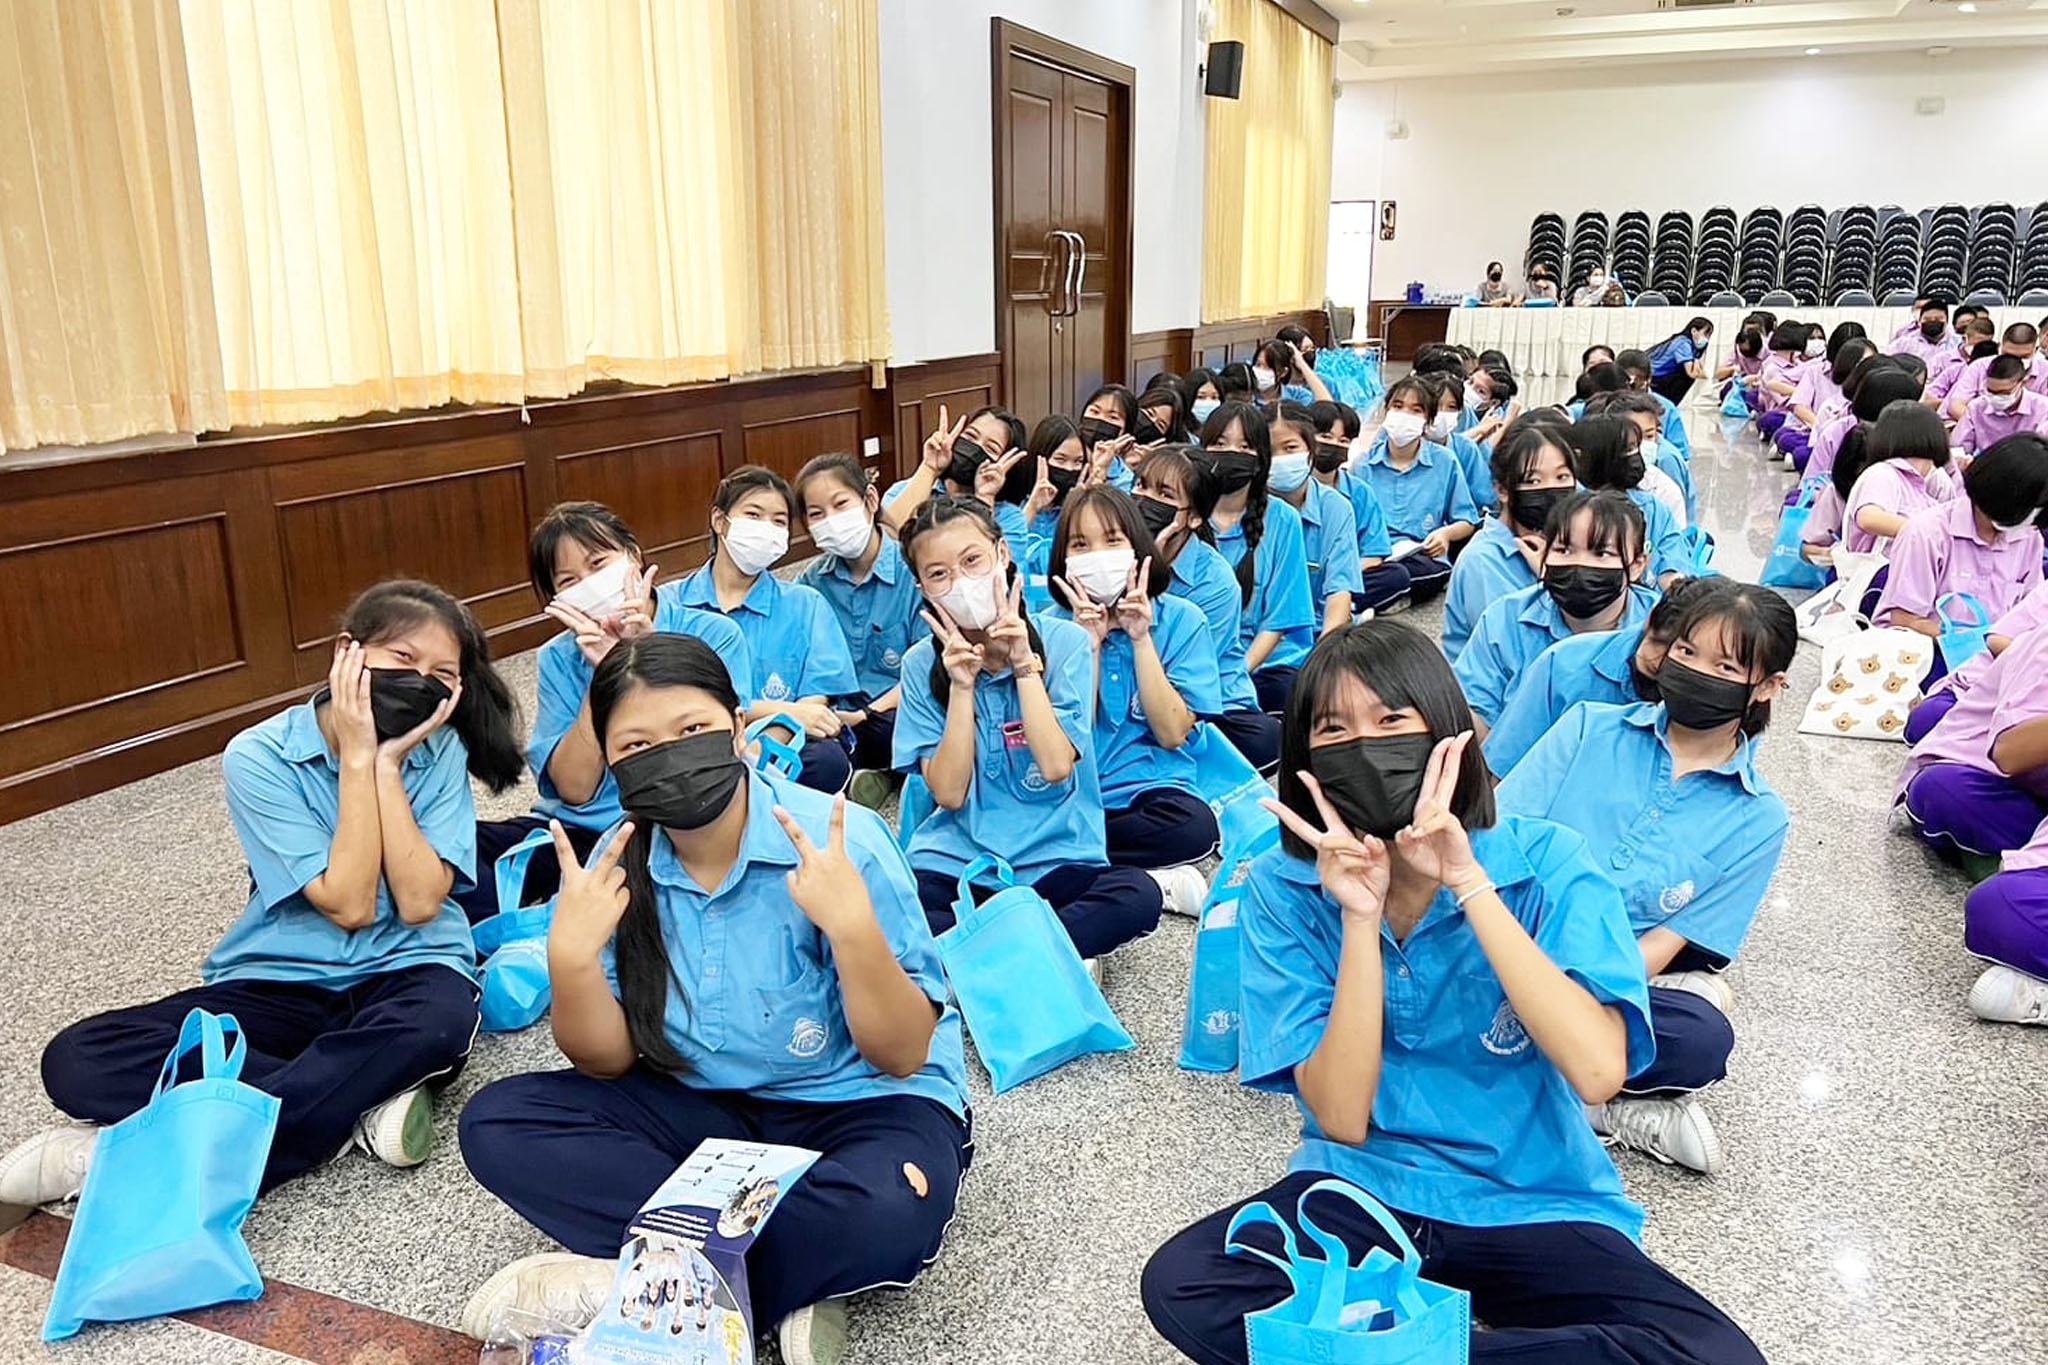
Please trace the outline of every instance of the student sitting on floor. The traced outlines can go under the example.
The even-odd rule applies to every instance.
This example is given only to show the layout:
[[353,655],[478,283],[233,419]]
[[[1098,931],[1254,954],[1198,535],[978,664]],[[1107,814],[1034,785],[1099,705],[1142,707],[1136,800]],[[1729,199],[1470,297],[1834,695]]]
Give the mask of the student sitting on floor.
[[1984,360],[2001,352],[1997,326],[1989,315],[1979,315],[1957,324],[1959,345],[1955,362],[1945,367],[1930,366],[1925,401],[1946,416],[1947,399],[1971,368],[1973,361]]
[[1382,426],[1365,456],[1352,467],[1352,475],[1370,488],[1382,507],[1397,551],[1405,544],[1421,546],[1401,557],[1411,579],[1411,598],[1420,603],[1436,596],[1448,581],[1453,551],[1473,534],[1480,518],[1457,460],[1447,448],[1426,440],[1426,427],[1436,408],[1432,385],[1411,375],[1390,384]]
[[1546,524],[1539,583],[1494,602],[1482,614],[1456,664],[1456,674],[1483,728],[1496,722],[1514,692],[1523,669],[1552,644],[1576,634],[1610,631],[1635,632],[1657,600],[1658,592],[1638,584],[1645,564],[1643,519],[1638,508],[1625,497],[1610,493],[1574,493],[1557,505]]
[[856,693],[860,686],[848,645],[830,605],[813,587],[781,580],[770,570],[788,552],[788,527],[800,509],[793,491],[783,477],[761,466],[743,466],[722,479],[715,490],[710,525],[713,541],[712,559],[678,585],[681,602],[730,618],[746,637],[754,671],[754,699],[747,708],[752,720],[775,717],[791,739],[802,742],[802,783],[827,794],[843,790],[851,774],[850,734],[830,699]]
[[1459,423],[1459,431],[1477,446],[1489,447],[1506,425],[1522,414],[1523,406],[1517,399],[1519,386],[1503,357],[1492,363],[1484,364],[1471,370],[1463,386],[1462,399],[1464,414]]
[[1877,351],[1874,343],[1869,342],[1860,324],[1845,321],[1827,336],[1821,357],[1803,366],[1795,390],[1787,404],[1788,417],[1775,435],[1776,448],[1790,460],[1795,470],[1803,472],[1810,455],[1812,433],[1837,410],[1842,400],[1841,384],[1859,360]]
[[926,499],[939,493],[980,499],[989,506],[1017,558],[1028,558],[1028,529],[1024,506],[1033,488],[1037,471],[1026,458],[1027,431],[1023,422],[1005,408],[989,404],[947,427],[948,409],[940,405],[938,427],[924,441],[918,466],[910,476],[885,489],[881,500],[883,525],[899,532]]
[[1929,685],[1924,699],[1913,710],[1902,733],[1908,744],[1917,745],[1959,698],[1979,681],[1993,660],[2002,654],[2019,638],[2048,623],[2048,583],[2037,584],[2016,605],[1994,618],[1986,640],[1986,649]]
[[[1904,369],[1899,357],[1872,354],[1858,363],[1844,382],[1843,393],[1847,405],[1819,427],[1812,436],[1808,463],[1802,477],[1808,484],[1829,479],[1843,439],[1862,422],[1874,422],[1887,403],[1901,397],[1918,402],[1922,385]],[[1872,380],[1881,373],[1888,376],[1872,387]]]
[[1138,415],[1130,431],[1138,448],[1145,451],[1159,444],[1186,442],[1191,434],[1175,376],[1163,375],[1152,381],[1138,398]]
[[1694,524],[1694,493],[1689,462],[1677,454],[1662,437],[1657,395],[1632,391],[1597,394],[1586,404],[1585,416],[1615,416],[1635,425],[1644,470],[1639,488],[1662,504],[1679,531]]
[[1496,796],[1504,812],[1556,821],[1584,836],[1592,862],[1620,887],[1650,981],[1650,1011],[1656,1046],[1653,1065],[1632,1073],[1620,1097],[1588,1111],[1596,1129],[1615,1143],[1707,1174],[1718,1173],[1724,1159],[1712,1126],[1693,1093],[1724,1078],[1734,1039],[1727,1017],[1733,993],[1718,973],[1733,959],[1749,930],[1783,851],[1789,822],[1785,804],[1758,773],[1754,748],[1797,647],[1797,621],[1789,604],[1772,590],[1715,577],[1687,606],[1656,674],[1658,701],[1628,705],[1580,704],[1565,713],[1502,781]]
[[1495,513],[1498,507],[1489,473],[1490,448],[1473,441],[1457,429],[1464,412],[1464,382],[1456,376],[1438,374],[1422,376],[1431,381],[1436,391],[1437,411],[1425,430],[1426,440],[1450,449],[1456,458],[1475,506],[1481,513]]
[[1177,386],[1180,392],[1191,431],[1196,431],[1221,404],[1221,391],[1214,371],[1203,367],[1194,367],[1182,376]]
[[1064,499],[1090,475],[1086,443],[1075,421],[1061,414],[1052,414],[1042,418],[1032,431],[1027,448],[1027,463],[1033,471],[1034,485],[1024,505],[1028,549],[1025,564],[1035,583],[1041,579]]
[[1495,601],[1537,583],[1542,550],[1542,535],[1552,510],[1578,488],[1566,432],[1569,427],[1532,412],[1517,420],[1496,443],[1489,464],[1489,480],[1501,511],[1487,518],[1453,567],[1446,599],[1442,646],[1454,663],[1465,646],[1480,615]]
[[[1914,512],[1950,501],[1957,492],[1948,468],[1950,457],[1946,432],[1934,412],[1905,397],[1895,397],[1880,410],[1874,423],[1851,431],[1843,440],[1830,473],[1830,485],[1839,499],[1839,541],[1846,549],[1858,553],[1889,553],[1893,538]],[[1824,527],[1810,518],[1805,540],[1819,544]],[[1874,381],[1866,386],[1872,404],[1891,386]]]
[[1680,459],[1689,461],[1691,457],[1690,437],[1676,403],[1651,388],[1653,365],[1646,351],[1635,349],[1626,349],[1617,354],[1615,364],[1625,377],[1627,391],[1648,396],[1658,404],[1661,417],[1660,434],[1665,445]]
[[[593,718],[630,818],[587,868],[569,868],[548,939],[554,1040],[573,1068],[512,1076],[478,1092],[461,1115],[462,1154],[478,1182],[569,1251],[525,1258],[492,1275],[465,1307],[463,1329],[480,1338],[514,1306],[587,1319],[605,1299],[629,1224],[643,1203],[707,1137],[791,1144],[822,1153],[745,1255],[753,1313],[763,1328],[777,1323],[784,1361],[812,1365],[841,1360],[845,1331],[842,1295],[911,1281],[938,1252],[971,1151],[961,1027],[904,858],[878,816],[772,776],[750,773],[741,752],[745,713],[718,657],[702,640],[658,633],[625,644],[608,656],[591,683]],[[574,858],[558,831],[559,856]]]
[[1100,485],[1079,490],[1069,499],[1051,549],[1048,581],[1057,606],[1049,615],[1081,625],[1094,647],[1094,756],[1103,802],[1107,858],[1114,865],[1156,870],[1168,911],[1198,916],[1208,884],[1193,865],[1214,852],[1221,837],[1215,814],[1197,789],[1194,759],[1184,747],[1200,718],[1222,710],[1215,645],[1201,610],[1171,593],[1172,568],[1161,559],[1135,500],[1120,490]]
[[[2039,393],[2048,393],[2048,360],[2039,355],[2039,333],[2031,323],[2016,322],[2004,328],[1998,353],[2019,359],[2025,368],[2025,388]],[[1970,403],[1985,390],[1991,365],[1995,363],[1996,355],[1974,360],[1958,372],[1954,384],[1946,391],[1944,413],[1950,421],[1961,421]]]
[[[1287,714],[1280,796],[1284,842],[1252,868],[1241,908],[1244,1084],[1293,1096],[1303,1115],[1302,1140],[1282,1181],[1179,1232],[1153,1255],[1141,1279],[1142,1304],[1159,1334],[1201,1365],[1247,1362],[1246,1318],[1300,1292],[1278,1265],[1279,1230],[1254,1224],[1242,1239],[1265,1255],[1229,1254],[1224,1232],[1243,1205],[1265,1200],[1293,1227],[1298,1200],[1316,1181],[1335,1177],[1386,1202],[1422,1250],[1424,1277],[1471,1292],[1473,1361],[1608,1361],[1663,1365],[1760,1365],[1762,1356],[1733,1322],[1640,1250],[1642,1216],[1585,1119],[1653,1056],[1644,969],[1619,892],[1602,875],[1580,836],[1556,824],[1495,813],[1490,774],[1470,740],[1471,716],[1435,643],[1398,622],[1372,621],[1323,640],[1304,669]],[[1389,1240],[1354,1203],[1319,1195],[1312,1217],[1341,1240],[1352,1264]]]
[[1344,497],[1350,503],[1358,536],[1360,555],[1361,589],[1353,601],[1354,612],[1402,610],[1409,606],[1411,577],[1405,564],[1388,560],[1393,545],[1383,509],[1372,489],[1349,469],[1351,448],[1361,432],[1358,412],[1345,402],[1316,403],[1309,411],[1317,434],[1311,459],[1316,480]]
[[1353,506],[1347,497],[1314,477],[1313,456],[1318,436],[1309,408],[1288,401],[1281,404],[1268,425],[1272,455],[1268,484],[1275,496],[1295,510],[1301,521],[1312,601],[1320,607],[1320,633],[1325,634],[1352,623],[1356,599],[1364,592],[1360,537]]
[[1723,387],[1720,395],[1725,399],[1728,385],[1741,385],[1745,404],[1753,415],[1759,408],[1758,392],[1766,345],[1766,333],[1746,323],[1738,333],[1726,363],[1716,369],[1715,378]]
[[1642,487],[1649,466],[1640,449],[1641,431],[1633,420],[1616,416],[1582,417],[1569,431],[1580,485],[1590,491],[1619,491],[1638,507],[1644,519],[1648,560],[1645,582],[1661,585],[1691,569],[1691,550],[1678,519],[1673,516],[1668,506]]
[[1824,337],[1809,347],[1809,326],[1788,318],[1779,323],[1769,335],[1769,350],[1759,375],[1759,428],[1768,445],[1767,453],[1776,450],[1775,440],[1781,428],[1791,416],[1790,404],[1799,387],[1805,368],[1825,352]]
[[1235,571],[1240,585],[1246,665],[1252,676],[1262,711],[1277,712],[1283,707],[1295,673],[1314,640],[1319,618],[1311,593],[1302,521],[1292,506],[1269,496],[1271,449],[1267,419],[1256,407],[1228,400],[1205,423],[1201,432],[1203,455],[1220,493],[1210,523],[1216,548]]
[[1944,593],[1972,593],[1993,619],[2009,610],[2043,579],[2043,538],[2036,522],[2048,500],[2048,439],[2030,433],[2007,437],[1974,460],[1962,476],[1963,495],[1911,514],[1891,545],[1889,572],[1873,618],[1874,624],[1900,626],[1938,637],[1941,629],[1935,606]]
[[474,946],[466,917],[451,895],[473,880],[476,821],[470,776],[501,792],[517,782],[522,766],[508,689],[493,669],[484,632],[464,606],[430,583],[394,580],[369,589],[348,609],[324,686],[314,697],[242,732],[229,743],[221,762],[228,808],[249,864],[248,905],[202,964],[202,985],[151,1003],[102,1013],[66,1027],[42,1053],[42,1080],[54,1105],[77,1122],[39,1134],[0,1160],[0,1203],[28,1206],[74,1197],[82,1187],[99,1131],[147,1105],[191,1009],[235,1016],[248,1050],[240,1078],[281,1101],[263,1181],[265,1191],[328,1161],[353,1144],[395,1167],[414,1166],[428,1157],[434,1130],[428,1083],[452,1075],[469,1053],[479,1020]]
[[1973,456],[2008,436],[2023,432],[2048,435],[2048,396],[2027,389],[2027,363],[2015,355],[2005,354],[1993,357],[1987,367],[1980,392],[1967,405],[1950,438],[1953,447]]
[[912,646],[904,661],[896,744],[896,767],[922,773],[936,807],[912,835],[909,853],[924,911],[935,934],[953,926],[958,877],[983,853],[996,854],[1050,903],[1083,957],[1091,960],[1155,929],[1162,909],[1162,885],[1144,871],[1109,865],[1093,735],[1095,648],[1086,630],[1071,621],[1022,611],[1021,575],[985,506],[974,500],[932,500],[904,529],[902,547],[930,604],[931,636]]
[[1084,404],[1077,425],[1091,462],[1106,482],[1126,490],[1133,486],[1135,462],[1140,458],[1133,430],[1138,420],[1139,408],[1137,397],[1122,384],[1108,384],[1097,389]]

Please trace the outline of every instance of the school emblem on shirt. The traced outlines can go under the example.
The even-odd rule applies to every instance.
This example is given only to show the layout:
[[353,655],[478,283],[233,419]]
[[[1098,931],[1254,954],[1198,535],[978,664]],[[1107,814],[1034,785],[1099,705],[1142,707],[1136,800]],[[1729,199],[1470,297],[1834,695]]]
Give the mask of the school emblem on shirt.
[[1659,897],[1659,908],[1667,915],[1675,914],[1684,909],[1695,896],[1695,883],[1688,879],[1677,884],[1664,888]]
[[1512,1056],[1526,1049],[1531,1041],[1523,1024],[1510,1003],[1504,1000],[1496,1011],[1490,1027],[1480,1038],[1482,1045],[1490,1052],[1500,1056]]
[[804,1059],[815,1058],[825,1050],[828,1040],[827,1030],[819,1021],[808,1017],[800,1017],[793,1027],[787,1050],[793,1056]]
[[885,649],[882,658],[882,663],[885,668],[893,670],[899,668],[901,664],[901,655],[896,649]]
[[779,674],[771,672],[762,688],[762,698],[772,701],[779,701],[791,696],[790,687]]
[[1143,723],[1146,719],[1146,714],[1143,707],[1141,697],[1134,691],[1128,707],[1129,718],[1134,721]]
[[1235,1031],[1238,1026],[1238,1016],[1235,1012],[1227,1010],[1215,1010],[1208,1013],[1203,1020],[1203,1028],[1208,1035],[1214,1037],[1224,1037]]
[[1051,786],[1035,762],[1029,763],[1021,779],[1021,784],[1027,791],[1038,792],[1046,790]]

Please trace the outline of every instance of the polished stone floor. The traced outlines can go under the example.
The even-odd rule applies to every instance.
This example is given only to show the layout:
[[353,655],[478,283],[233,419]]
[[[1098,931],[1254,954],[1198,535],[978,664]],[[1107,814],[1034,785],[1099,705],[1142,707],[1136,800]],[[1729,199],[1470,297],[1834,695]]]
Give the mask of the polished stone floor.
[[[2048,1181],[2048,1034],[1975,1023],[1962,1003],[1978,966],[1960,947],[1961,880],[1888,826],[1888,797],[1903,748],[1792,733],[1818,661],[1803,655],[1779,727],[1765,739],[1762,768],[1794,812],[1787,856],[1733,978],[1739,1043],[1728,1081],[1707,1096],[1730,1162],[1712,1182],[1624,1154],[1627,1185],[1649,1207],[1648,1248],[1732,1312],[1776,1363],[1816,1365],[2048,1360],[2048,1242],[2042,1221]],[[996,1100],[977,1089],[978,1156],[944,1255],[911,1292],[859,1300],[853,1318],[857,1360],[873,1362],[1168,1362],[1176,1357],[1152,1335],[1137,1303],[1137,1274],[1151,1248],[1188,1221],[1278,1176],[1295,1122],[1286,1102],[1174,1068],[1191,926],[1175,920],[1109,962],[1106,992],[1140,1043],[1137,1051],[1075,1065]],[[0,1143],[11,1144],[53,1118],[37,1082],[37,1053],[54,1029],[86,1012],[182,988],[242,902],[246,878],[210,760],[0,830],[0,925],[7,1007],[0,1011]],[[547,1243],[472,1183],[453,1148],[455,1111],[485,1081],[558,1062],[545,1028],[485,1039],[441,1110],[441,1149],[424,1168],[400,1174],[353,1154],[264,1199],[247,1223],[249,1240],[266,1275],[430,1322],[454,1325],[466,1295],[498,1265]],[[1695,479],[1723,571],[1748,577],[1761,565],[1788,476],[1704,412],[1696,420]],[[0,1358],[130,1362],[277,1358],[176,1322],[99,1330],[51,1351],[35,1341],[47,1285],[18,1271],[0,1270]],[[533,688],[530,656],[508,666],[523,696]]]

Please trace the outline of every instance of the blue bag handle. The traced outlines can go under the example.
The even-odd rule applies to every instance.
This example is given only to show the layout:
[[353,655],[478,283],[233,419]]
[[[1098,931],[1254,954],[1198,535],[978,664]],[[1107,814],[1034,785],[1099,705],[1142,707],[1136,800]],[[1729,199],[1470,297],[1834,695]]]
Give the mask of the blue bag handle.
[[956,918],[963,920],[977,908],[972,895],[972,885],[978,876],[986,872],[993,872],[1000,887],[1007,888],[1016,885],[1015,873],[1007,861],[993,854],[982,854],[968,864],[957,879]]
[[1683,535],[1690,549],[1693,576],[1703,576],[1709,573],[1716,546],[1712,535],[1702,527],[1695,525],[1685,528]]
[[1343,1313],[1349,1270],[1362,1268],[1371,1254],[1353,1265],[1346,1243],[1316,1223],[1306,1211],[1310,1197],[1322,1192],[1340,1195],[1354,1203],[1382,1229],[1401,1253],[1395,1293],[1405,1316],[1414,1317],[1425,1311],[1427,1306],[1415,1286],[1423,1265],[1420,1253],[1392,1213],[1370,1195],[1347,1182],[1325,1178],[1305,1189],[1297,1202],[1297,1221],[1324,1252],[1331,1271],[1342,1265],[1347,1273],[1325,1273],[1313,1325],[1335,1329]]
[[[1966,592],[1950,592],[1939,595],[1935,604],[1936,615],[1945,630],[1975,630],[1988,629],[1991,624],[1991,619],[1986,608],[1974,595]],[[1970,610],[1976,619],[1970,622],[1964,622],[1955,618],[1948,610],[1948,603],[1958,601]]]
[[[1301,1287],[1298,1266],[1302,1259],[1294,1229],[1267,1202],[1262,1201],[1242,1206],[1233,1217],[1226,1230],[1225,1249],[1227,1254],[1254,1256],[1271,1264],[1285,1272],[1298,1293]],[[1270,1224],[1280,1230],[1285,1250],[1285,1258],[1238,1239],[1242,1229],[1255,1224]]]
[[[193,1008],[184,1019],[177,1042],[167,1057],[152,1095],[152,1103],[172,1087],[181,1061],[197,1046],[201,1050],[203,1076],[207,1079],[238,1080],[246,1058],[247,1043],[239,1022],[232,1014],[215,1015],[200,1008]],[[231,1031],[234,1036],[232,1047],[227,1044],[225,1035]]]
[[799,748],[766,732],[773,726],[790,727],[796,723],[784,716],[771,716],[750,724],[744,732],[745,739],[759,744],[760,753],[756,763],[757,770],[764,772],[774,769],[781,771],[789,780],[794,781],[800,777],[803,765]]
[[552,832],[544,827],[532,833],[500,855],[494,867],[496,902],[500,914],[518,910],[528,866],[535,852],[552,844]]

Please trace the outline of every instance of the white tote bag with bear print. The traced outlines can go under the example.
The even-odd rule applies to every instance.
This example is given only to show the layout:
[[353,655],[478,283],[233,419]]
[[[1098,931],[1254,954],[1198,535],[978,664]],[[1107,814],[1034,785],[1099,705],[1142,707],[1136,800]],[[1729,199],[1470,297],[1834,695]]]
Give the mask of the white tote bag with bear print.
[[1934,659],[1935,641],[1925,634],[1900,628],[1875,628],[1829,642],[1824,649],[1820,683],[1810,699],[1799,728],[1801,733],[1900,741],[1911,709],[1922,699],[1921,685]]

